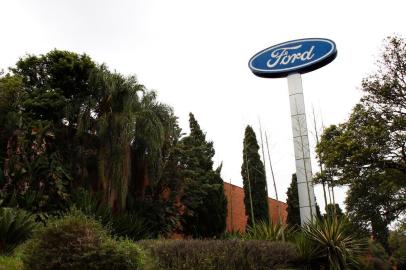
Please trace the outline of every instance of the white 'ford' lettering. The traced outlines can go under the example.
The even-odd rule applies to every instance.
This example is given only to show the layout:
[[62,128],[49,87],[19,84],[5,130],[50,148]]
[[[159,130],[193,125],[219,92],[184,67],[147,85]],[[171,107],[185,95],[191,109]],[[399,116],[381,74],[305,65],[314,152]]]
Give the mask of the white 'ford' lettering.
[[284,65],[286,65],[290,63],[294,63],[297,60],[305,61],[307,60],[311,60],[314,56],[313,49],[314,51],[314,46],[311,47],[310,50],[306,51],[302,53],[298,52],[299,53],[293,53],[289,54],[289,50],[296,50],[302,47],[302,45],[296,45],[298,46],[279,48],[275,50],[271,53],[271,57],[272,58],[267,61],[267,67],[272,68],[279,64]]

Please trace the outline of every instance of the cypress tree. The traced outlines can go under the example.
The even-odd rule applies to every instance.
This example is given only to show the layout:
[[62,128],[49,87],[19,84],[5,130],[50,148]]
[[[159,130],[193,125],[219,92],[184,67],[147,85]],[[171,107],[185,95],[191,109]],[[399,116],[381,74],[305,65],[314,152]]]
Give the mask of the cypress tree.
[[300,215],[299,200],[298,196],[297,179],[296,174],[292,174],[292,180],[287,192],[287,223],[291,226],[300,226],[301,224]]
[[255,133],[251,127],[252,126],[247,126],[245,130],[245,135],[243,145],[243,162],[241,170],[241,174],[243,179],[244,193],[244,201],[246,212],[248,219],[247,223],[250,227],[256,222],[263,221],[268,222],[268,198],[266,190],[266,184],[265,169],[258,152],[259,148]]
[[221,166],[213,171],[213,163],[212,159],[215,153],[212,142],[207,142],[206,137],[192,113],[189,116],[190,130],[190,135],[185,137],[181,140],[179,148],[180,158],[180,164],[182,167],[184,183],[184,193],[182,197],[182,203],[185,207],[182,224],[184,234],[196,237],[211,237],[218,236],[223,233],[226,227],[227,203],[224,191],[223,181],[220,175]]

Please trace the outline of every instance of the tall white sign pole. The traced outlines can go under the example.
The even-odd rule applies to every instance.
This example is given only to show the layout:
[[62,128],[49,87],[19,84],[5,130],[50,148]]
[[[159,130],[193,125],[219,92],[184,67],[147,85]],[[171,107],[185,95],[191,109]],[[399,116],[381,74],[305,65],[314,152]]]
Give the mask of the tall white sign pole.
[[314,190],[313,186],[309,144],[304,100],[301,76],[299,73],[295,73],[287,76],[288,83],[290,104],[292,127],[296,168],[297,182],[299,199],[301,223],[303,225],[308,222],[312,221],[316,214]]

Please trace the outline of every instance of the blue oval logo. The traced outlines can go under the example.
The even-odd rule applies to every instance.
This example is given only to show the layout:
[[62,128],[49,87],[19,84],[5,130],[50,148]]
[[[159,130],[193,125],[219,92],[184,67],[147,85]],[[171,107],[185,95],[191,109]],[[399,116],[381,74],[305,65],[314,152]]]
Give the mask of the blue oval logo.
[[258,53],[251,58],[249,62],[249,67],[254,74],[261,77],[274,78],[284,77],[293,73],[304,73],[312,71],[328,64],[335,59],[337,52],[336,46],[334,42],[328,39],[316,38],[310,38],[306,39],[302,39],[285,42],[268,48]]

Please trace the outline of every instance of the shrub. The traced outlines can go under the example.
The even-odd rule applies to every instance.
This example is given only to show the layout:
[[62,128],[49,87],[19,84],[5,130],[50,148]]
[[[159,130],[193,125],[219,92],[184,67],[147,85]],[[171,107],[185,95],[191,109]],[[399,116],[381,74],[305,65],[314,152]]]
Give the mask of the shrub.
[[100,270],[115,269],[138,269],[141,262],[141,251],[136,245],[126,241],[116,241],[110,238],[100,223],[92,219],[77,211],[73,210],[65,216],[60,219],[50,221],[47,226],[40,229],[36,232],[31,240],[26,244],[24,254],[22,257],[24,264],[28,270],[63,270],[84,269],[89,270],[96,269]]
[[389,245],[392,252],[392,258],[395,264],[397,265],[398,269],[406,269],[406,220],[405,218],[403,225],[401,225],[394,231],[390,233],[389,241]]
[[258,240],[281,241],[291,237],[292,233],[294,232],[293,228],[289,228],[286,224],[275,223],[271,223],[260,221],[251,226],[248,227],[246,233],[242,237],[246,239]]
[[316,243],[307,238],[303,232],[301,231],[297,231],[293,239],[293,241],[296,245],[297,250],[299,259],[298,260],[299,263],[302,267],[302,269],[317,269],[317,267],[320,263],[321,257],[320,259],[319,249]]
[[218,239],[224,239],[222,240],[226,239],[230,240],[243,239],[245,233],[244,233],[236,230],[234,231],[228,231],[224,232],[222,236]]
[[292,244],[283,242],[276,242],[249,240],[171,240],[164,241],[140,241],[140,245],[150,252],[155,259],[159,269],[175,270],[205,270],[209,269],[216,270],[247,270],[274,269],[287,266],[292,263],[297,259],[297,254],[295,248]]
[[96,219],[104,226],[110,230],[112,234],[118,237],[125,237],[134,240],[138,240],[152,238],[154,229],[151,228],[152,226],[139,212],[126,212],[113,215],[111,209],[103,202],[102,193],[93,193],[83,188],[79,188],[74,193],[72,200],[72,206],[77,209],[78,209],[87,216]]
[[152,238],[153,234],[149,231],[151,230],[150,225],[145,219],[136,213],[122,213],[112,219],[111,225],[113,234],[119,237],[124,237],[129,238],[132,240],[136,240],[147,239]]
[[145,269],[141,267],[144,264],[146,257],[138,245],[131,241],[126,239],[122,240],[112,240],[106,241],[94,255],[89,258],[90,263],[96,265],[92,268],[91,266],[89,269],[98,269],[121,270],[130,270]]
[[369,257],[371,258],[366,258],[362,260],[362,268],[360,269],[367,270],[387,270],[391,269],[390,265],[388,262],[376,257]]
[[[148,194],[142,200],[138,200],[130,196],[131,199],[128,200],[127,208],[128,210],[127,215],[124,219],[131,215],[130,219],[136,218],[138,223],[143,226],[142,234],[140,233],[136,233],[140,235],[136,237],[129,235],[127,236],[133,239],[147,239],[163,237],[171,234],[179,226],[180,220],[179,221],[180,215],[178,207],[174,202],[172,198],[167,201]],[[132,226],[134,225],[128,224],[130,231]]]
[[318,219],[314,222],[306,225],[302,228],[305,237],[313,243],[314,247],[317,251],[314,255],[314,259],[321,259],[331,269],[347,269],[353,267],[357,267],[359,263],[359,257],[363,254],[366,249],[366,242],[352,235],[351,231],[347,230],[347,222],[345,218],[329,217]]
[[108,225],[112,219],[112,213],[110,208],[104,203],[102,193],[93,193],[83,188],[79,188],[73,192],[72,199],[72,206],[88,216],[95,219],[100,222],[104,225]]
[[35,226],[35,222],[30,213],[23,210],[12,208],[0,208],[0,254],[8,254],[12,252],[15,247],[23,242],[30,237]]
[[23,269],[23,265],[22,261],[18,258],[14,257],[0,256],[0,270],[21,270]]
[[370,239],[368,242],[368,251],[366,255],[362,260],[362,269],[369,270],[388,270],[392,267],[390,267],[389,257],[384,248],[379,242]]

